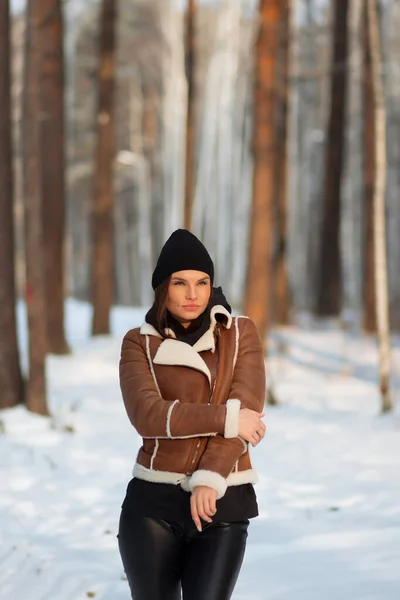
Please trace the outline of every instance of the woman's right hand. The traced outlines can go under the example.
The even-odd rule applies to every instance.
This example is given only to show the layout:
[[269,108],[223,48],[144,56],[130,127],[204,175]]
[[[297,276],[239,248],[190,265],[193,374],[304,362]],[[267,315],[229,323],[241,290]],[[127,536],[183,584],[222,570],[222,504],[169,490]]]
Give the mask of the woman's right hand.
[[261,420],[265,413],[260,413],[246,408],[244,409],[240,409],[239,413],[238,434],[241,437],[246,441],[252,444],[253,447],[257,445],[265,435],[266,427],[264,423]]

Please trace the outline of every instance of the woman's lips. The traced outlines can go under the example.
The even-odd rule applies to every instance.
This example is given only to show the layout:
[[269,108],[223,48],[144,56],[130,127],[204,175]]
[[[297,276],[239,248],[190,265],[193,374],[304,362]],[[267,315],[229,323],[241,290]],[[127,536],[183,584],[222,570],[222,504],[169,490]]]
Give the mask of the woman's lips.
[[197,311],[199,308],[199,306],[197,305],[184,305],[183,308],[188,311]]

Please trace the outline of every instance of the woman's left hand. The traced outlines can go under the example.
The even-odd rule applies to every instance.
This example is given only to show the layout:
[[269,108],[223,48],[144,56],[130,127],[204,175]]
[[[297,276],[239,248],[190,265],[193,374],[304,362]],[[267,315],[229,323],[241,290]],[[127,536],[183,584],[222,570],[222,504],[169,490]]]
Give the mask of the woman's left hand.
[[201,532],[202,528],[200,518],[207,522],[211,523],[212,521],[211,517],[216,514],[216,508],[217,492],[215,489],[205,486],[195,487],[191,495],[190,503],[191,507],[191,514],[194,522],[199,532]]

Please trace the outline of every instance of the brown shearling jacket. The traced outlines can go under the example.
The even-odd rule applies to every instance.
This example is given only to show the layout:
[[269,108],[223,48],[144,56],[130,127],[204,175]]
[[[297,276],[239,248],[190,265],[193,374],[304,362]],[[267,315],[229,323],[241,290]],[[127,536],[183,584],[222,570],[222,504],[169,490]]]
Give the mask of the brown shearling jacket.
[[[215,488],[220,499],[228,486],[256,482],[257,476],[251,465],[248,444],[238,436],[239,408],[248,408],[262,412],[265,401],[265,366],[262,345],[254,323],[246,317],[232,317],[221,305],[212,308],[210,329],[192,346],[173,338],[163,338],[154,327],[146,323],[140,328],[132,329],[125,335],[122,345],[120,364],[120,382],[125,408],[132,424],[143,439],[133,471],[134,476],[148,481],[179,484],[188,491],[200,485]],[[217,321],[217,315],[223,315],[223,324]]]

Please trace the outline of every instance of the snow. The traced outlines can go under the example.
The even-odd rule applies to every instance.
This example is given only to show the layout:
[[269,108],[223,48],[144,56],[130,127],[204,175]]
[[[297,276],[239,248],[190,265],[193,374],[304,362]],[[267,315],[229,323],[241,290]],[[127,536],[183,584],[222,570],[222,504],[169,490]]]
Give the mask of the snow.
[[[234,600],[386,600],[399,600],[400,591],[400,416],[398,408],[391,414],[380,415],[376,379],[377,352],[372,339],[332,327],[280,328],[272,337],[268,374],[281,404],[267,409],[267,437],[251,454],[260,477],[257,489],[261,517],[252,521],[244,564],[233,596]],[[85,304],[69,300],[66,317],[68,338],[74,352],[69,356],[47,358],[50,419],[27,413],[23,407],[0,412],[0,600],[82,600],[89,597],[105,600],[128,600],[129,593],[118,551],[116,535],[118,527],[119,511],[140,441],[126,417],[118,385],[118,363],[121,338],[128,329],[143,322],[144,309],[114,309],[112,315],[113,336],[89,339],[90,308]],[[393,352],[394,386],[399,391],[400,345]],[[23,306],[18,312],[22,347],[26,346]]]

